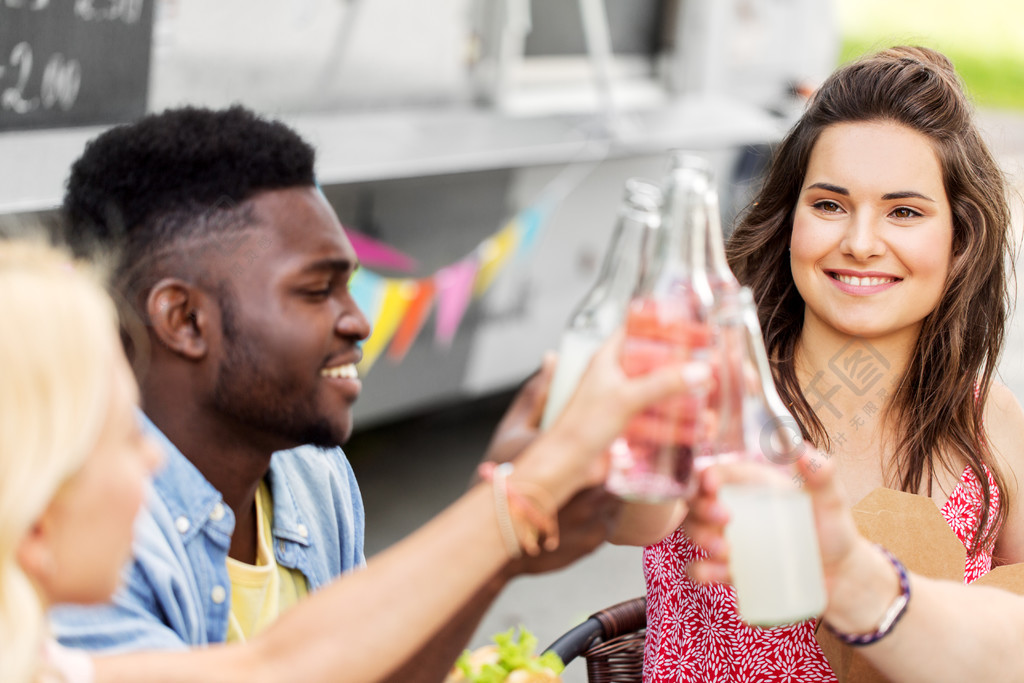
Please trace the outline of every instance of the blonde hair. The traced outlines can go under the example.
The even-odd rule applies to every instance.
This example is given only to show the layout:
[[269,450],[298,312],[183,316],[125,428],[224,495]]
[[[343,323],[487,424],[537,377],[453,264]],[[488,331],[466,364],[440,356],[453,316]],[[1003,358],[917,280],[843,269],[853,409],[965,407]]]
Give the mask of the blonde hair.
[[19,565],[17,555],[19,544],[42,514],[61,485],[77,472],[96,443],[107,416],[119,344],[115,310],[98,277],[57,249],[37,240],[0,241],[0,393],[0,681],[19,683],[37,678],[45,627],[44,605],[36,586]]

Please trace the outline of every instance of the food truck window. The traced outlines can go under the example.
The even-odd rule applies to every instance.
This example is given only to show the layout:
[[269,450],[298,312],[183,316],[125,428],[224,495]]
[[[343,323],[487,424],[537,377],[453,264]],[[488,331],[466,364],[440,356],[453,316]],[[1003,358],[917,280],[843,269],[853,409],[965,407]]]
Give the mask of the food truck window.
[[[618,55],[639,55],[654,57],[662,50],[662,29],[666,6],[672,4],[667,0],[605,0],[613,52]],[[557,56],[586,54],[579,2],[552,2],[548,0],[531,0],[532,28],[526,38],[524,51],[526,56]]]

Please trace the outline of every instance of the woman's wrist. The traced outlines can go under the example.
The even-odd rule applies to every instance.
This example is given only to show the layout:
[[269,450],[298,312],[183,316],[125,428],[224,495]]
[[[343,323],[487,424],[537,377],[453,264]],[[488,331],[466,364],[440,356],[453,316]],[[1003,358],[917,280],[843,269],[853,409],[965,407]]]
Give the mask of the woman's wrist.
[[897,603],[904,591],[899,570],[882,549],[859,537],[854,548],[833,571],[827,571],[829,602],[822,619],[834,630],[842,634],[872,634],[884,623],[892,606]]

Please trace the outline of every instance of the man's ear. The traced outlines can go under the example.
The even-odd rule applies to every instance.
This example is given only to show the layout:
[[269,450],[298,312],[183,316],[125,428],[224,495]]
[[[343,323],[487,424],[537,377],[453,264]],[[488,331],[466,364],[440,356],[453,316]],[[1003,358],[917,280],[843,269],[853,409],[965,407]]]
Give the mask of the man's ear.
[[189,359],[198,360],[204,357],[208,351],[208,337],[210,330],[209,300],[202,292],[192,285],[176,278],[163,278],[150,289],[145,305],[145,309],[153,331],[159,341],[169,349]]

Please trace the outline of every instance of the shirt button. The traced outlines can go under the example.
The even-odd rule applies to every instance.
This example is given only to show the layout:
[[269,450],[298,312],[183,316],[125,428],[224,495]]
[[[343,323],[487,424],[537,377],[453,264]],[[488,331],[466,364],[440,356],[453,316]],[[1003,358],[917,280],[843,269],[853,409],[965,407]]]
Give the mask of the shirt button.
[[226,591],[223,586],[217,585],[212,588],[211,593],[211,597],[212,601],[216,604],[221,604],[225,601],[226,597]]
[[175,521],[175,526],[179,533],[184,534],[190,529],[190,523],[187,517],[183,516],[179,516]]
[[210,514],[210,518],[212,521],[217,522],[223,519],[225,515],[225,509],[222,503],[218,502],[215,505]]
[[308,530],[305,525],[299,524],[297,530],[300,536],[304,538],[308,538]]

